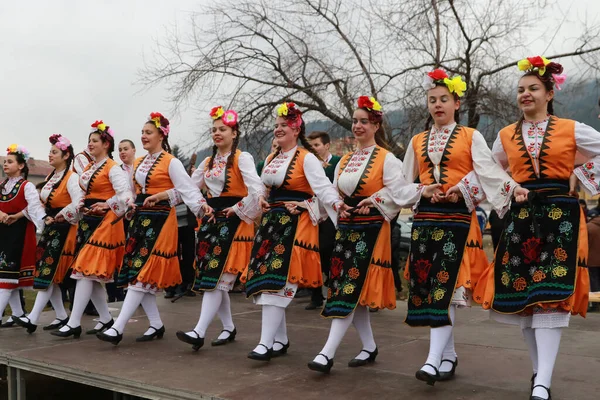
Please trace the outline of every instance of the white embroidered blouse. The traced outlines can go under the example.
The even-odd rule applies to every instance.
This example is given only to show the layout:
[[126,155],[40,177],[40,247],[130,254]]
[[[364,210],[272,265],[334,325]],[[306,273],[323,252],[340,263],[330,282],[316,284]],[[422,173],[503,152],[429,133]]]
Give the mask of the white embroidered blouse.
[[[126,174],[119,165],[114,165],[110,170],[108,176],[111,183],[116,193],[110,198],[106,200],[107,204],[117,216],[121,216],[126,212],[128,204],[133,199],[133,195],[129,181]],[[91,179],[95,172],[107,162],[107,157],[101,160],[93,162],[91,167],[80,175],[79,182],[80,187],[85,191],[87,191]],[[80,206],[83,204],[80,200]]]
[[[57,215],[61,215],[68,222],[73,225],[77,224],[79,217],[78,209],[81,201],[84,196],[84,193],[79,184],[79,177],[76,173],[72,173],[67,182],[66,187],[67,190],[71,199],[71,203],[63,208]],[[55,171],[54,175],[50,178],[42,188],[39,195],[42,202],[44,205],[46,203],[53,189],[53,186],[59,182],[65,174],[66,170]]]
[[[21,211],[26,218],[35,224],[37,230],[41,231],[44,226],[43,220],[46,215],[45,209],[41,203],[39,196],[34,184],[28,181],[24,186],[24,195],[27,203],[27,207]],[[9,194],[13,189],[18,181],[22,179],[20,176],[19,177],[9,178],[8,179],[2,191],[3,195]]]

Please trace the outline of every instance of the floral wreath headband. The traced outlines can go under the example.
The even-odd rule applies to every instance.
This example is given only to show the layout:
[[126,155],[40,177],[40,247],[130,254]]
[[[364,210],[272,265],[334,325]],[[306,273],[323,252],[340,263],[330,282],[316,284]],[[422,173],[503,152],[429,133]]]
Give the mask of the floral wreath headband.
[[60,134],[54,134],[49,137],[49,142],[54,145],[62,151],[67,151],[68,147],[71,146],[71,142],[65,137]]
[[[519,70],[528,72],[533,71],[537,71],[541,77],[545,76],[548,68],[551,73],[550,79],[554,84],[557,90],[561,91],[561,87],[565,82],[567,77],[566,74],[562,74],[562,65],[553,62],[542,56],[535,56],[533,57],[528,57],[519,61],[517,64]],[[559,71],[558,73],[552,72],[552,70]]]
[[284,102],[277,107],[277,117],[283,117],[287,120],[289,125],[294,128],[301,126],[302,122],[302,112],[297,108],[295,102]]
[[170,131],[170,123],[168,119],[164,117],[161,113],[157,112],[152,112],[149,117],[149,121],[152,121],[155,125],[164,135],[164,136],[168,136]]
[[110,137],[114,139],[114,134],[111,128],[105,124],[102,120],[96,120],[95,122],[91,124],[91,129],[92,127],[91,133],[95,133],[106,134],[110,135]]
[[357,101],[358,108],[363,108],[376,115],[379,116],[383,115],[382,107],[378,101],[373,97],[364,96],[360,96]]
[[30,157],[30,153],[24,146],[15,144],[11,144],[6,150],[7,151],[7,155],[13,153],[20,154],[26,162],[27,162]]
[[235,111],[230,109],[225,111],[222,106],[217,106],[212,108],[209,114],[214,121],[221,119],[224,124],[232,128],[236,127],[238,123],[238,115]]
[[456,94],[458,97],[462,97],[467,89],[466,83],[462,79],[460,76],[455,76],[450,79],[446,72],[441,69],[436,69],[430,72],[425,75],[422,85],[425,90],[429,90],[434,88],[439,84],[443,85],[447,87],[450,93]]

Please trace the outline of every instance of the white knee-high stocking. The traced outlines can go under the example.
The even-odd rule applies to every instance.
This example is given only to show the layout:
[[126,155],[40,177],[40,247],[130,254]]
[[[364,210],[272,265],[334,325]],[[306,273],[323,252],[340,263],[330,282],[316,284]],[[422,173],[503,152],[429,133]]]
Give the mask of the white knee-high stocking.
[[[228,291],[220,290],[218,291],[221,292],[222,300],[218,312],[219,319],[221,320],[223,326],[223,330],[228,330],[226,331],[232,332],[235,328],[232,318],[230,297]],[[231,335],[227,332],[223,332],[219,335],[218,339],[224,339],[229,337]]]
[[[220,290],[216,289],[211,291],[205,291],[203,296],[200,316],[197,324],[193,330],[199,337],[204,338],[208,327],[217,313],[222,303],[222,295]],[[195,337],[194,332],[189,332],[190,336]]]
[[[358,333],[363,345],[362,349],[372,352],[376,349],[376,344],[374,340],[372,329],[370,322],[370,313],[366,306],[357,305],[355,309],[353,323]],[[370,354],[362,350],[355,358],[360,359],[368,359]]]
[[31,311],[27,316],[27,317],[32,324],[37,324],[40,316],[49,300],[51,299],[55,286],[54,284],[51,284],[46,290],[38,291],[35,300],[34,305]]
[[141,291],[129,289],[126,294],[121,310],[117,319],[113,325],[112,329],[109,329],[104,332],[106,335],[115,336],[119,333],[122,334],[124,331],[126,324],[133,315],[141,303],[145,293]]
[[[542,385],[547,388],[550,388],[551,384],[552,375],[559,349],[562,332],[562,328],[537,328],[534,329],[537,346],[538,362],[538,368],[537,375],[535,379],[535,385]],[[533,396],[538,396],[542,398],[548,398],[548,393],[546,389],[539,387],[534,389]]]
[[11,294],[11,295],[9,299],[9,304],[11,308],[12,314],[12,315],[16,316],[20,316],[24,315],[24,311],[22,307],[21,298],[20,299],[19,289],[14,289]]
[[9,302],[9,300],[14,289],[0,289],[0,314],[1,316],[4,312]]
[[102,286],[99,282],[93,282],[93,288],[91,296],[91,300],[99,315],[99,319],[100,323],[95,326],[95,329],[99,329],[103,326],[101,323],[105,324],[111,320],[112,320],[112,316],[109,311],[108,307],[106,290]]
[[[449,316],[451,320],[453,327],[450,337],[443,351],[442,356],[442,360],[456,361],[457,355],[455,349],[454,333],[455,319],[456,306],[451,306],[449,310]],[[439,369],[440,372],[450,372],[454,365],[450,362],[441,362]]]
[[161,319],[159,311],[157,306],[156,299],[156,295],[152,293],[146,293],[142,299],[141,304],[147,317],[149,321],[149,329],[143,334],[146,335],[152,334],[155,330],[150,328],[160,329],[164,325]]
[[535,330],[531,328],[523,328],[522,331],[529,353],[532,363],[533,373],[536,374],[538,370],[538,354],[536,338],[535,334]]
[[355,311],[344,318],[336,318],[332,319],[329,335],[326,343],[319,355],[316,356],[313,361],[325,365],[327,364],[327,359],[320,354],[322,354],[326,356],[330,359],[334,358],[336,351],[339,346],[349,327],[352,323],[355,316]]
[[267,353],[267,349],[272,349],[275,335],[280,326],[282,320],[285,314],[285,308],[271,305],[262,305],[262,317],[261,336],[259,344],[254,350],[256,353],[263,354]]
[[284,313],[281,320],[280,324],[275,334],[274,340],[273,349],[278,351],[282,349],[286,343],[287,345],[289,341],[287,334],[287,328],[285,310],[284,308]]
[[[55,310],[56,318],[60,320],[63,320],[67,318],[67,313],[64,306],[62,295],[59,285],[53,284],[53,290],[50,299],[53,309]],[[54,320],[55,324],[60,321]]]
[[[425,364],[431,364],[439,371],[443,353],[453,333],[453,326],[450,325],[430,329],[430,345],[428,357]],[[420,369],[432,375],[436,374],[435,370],[429,365],[425,365]],[[451,322],[453,322],[455,314],[455,306],[451,305],[449,309],[449,317]]]
[[81,319],[87,305],[90,300],[93,289],[94,281],[87,279],[78,279],[76,283],[75,294],[73,301],[73,308],[68,323],[59,330],[65,332],[72,328],[78,328],[81,324]]

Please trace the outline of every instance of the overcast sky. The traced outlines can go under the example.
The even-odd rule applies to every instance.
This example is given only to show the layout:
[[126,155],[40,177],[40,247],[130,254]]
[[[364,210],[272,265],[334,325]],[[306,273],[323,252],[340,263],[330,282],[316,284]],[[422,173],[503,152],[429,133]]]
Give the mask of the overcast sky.
[[[154,41],[163,37],[165,28],[177,23],[179,29],[185,29],[191,11],[202,11],[208,0],[114,0],[92,1],[58,0],[32,0],[28,1],[0,1],[0,145],[3,149],[11,143],[19,143],[29,148],[35,158],[46,158],[48,151],[47,138],[53,133],[61,133],[71,139],[77,152],[85,147],[90,124],[96,119],[102,119],[114,128],[117,140],[130,137],[139,143],[140,129],[151,111],[160,111],[166,114],[173,106],[165,100],[168,96],[163,87],[140,93],[140,87],[134,84],[138,70],[144,66],[144,54],[147,58],[154,49]],[[183,110],[178,117],[172,118],[172,144],[185,145],[195,141],[199,132],[207,130],[211,123],[204,113],[199,115],[193,110]],[[561,7],[568,13],[568,20],[576,21],[580,16],[598,21],[600,14],[599,0],[566,0]],[[559,50],[566,37],[571,37],[578,24],[568,23],[558,32],[551,48]],[[548,43],[538,43],[532,51],[543,51]],[[198,103],[195,107],[208,109],[212,105]]]

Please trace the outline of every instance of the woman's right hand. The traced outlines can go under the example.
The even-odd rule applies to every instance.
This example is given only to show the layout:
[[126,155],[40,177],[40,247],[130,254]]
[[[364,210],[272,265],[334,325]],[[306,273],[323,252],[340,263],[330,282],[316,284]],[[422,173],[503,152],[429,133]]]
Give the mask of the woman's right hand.
[[427,199],[432,199],[432,203],[439,202],[443,199],[444,194],[441,188],[442,186],[441,184],[437,183],[435,184],[428,185],[424,187],[422,193],[422,197],[426,198]]
[[262,209],[263,212],[265,212],[269,211],[270,207],[269,203],[268,202],[264,197],[265,196],[260,196],[259,200],[259,204]]

